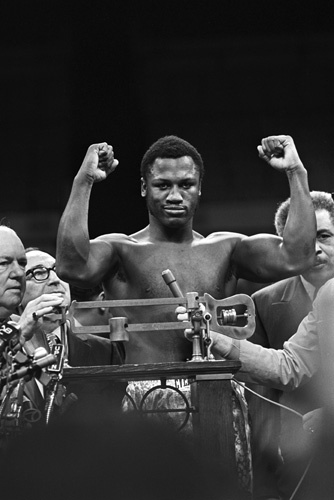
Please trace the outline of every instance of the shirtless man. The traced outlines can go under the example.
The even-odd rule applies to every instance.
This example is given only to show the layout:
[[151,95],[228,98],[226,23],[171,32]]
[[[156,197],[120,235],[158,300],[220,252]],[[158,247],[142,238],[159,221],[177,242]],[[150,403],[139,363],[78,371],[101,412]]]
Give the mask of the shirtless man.
[[[171,270],[183,292],[197,292],[200,296],[207,292],[218,300],[236,294],[236,285],[239,278],[268,283],[299,274],[313,263],[316,231],[314,211],[308,188],[307,173],[298,155],[293,140],[290,136],[280,135],[264,138],[258,148],[259,156],[272,167],[286,174],[290,185],[291,207],[283,238],[267,234],[248,237],[238,233],[218,232],[205,237],[193,230],[193,218],[200,199],[204,169],[202,159],[197,150],[187,142],[175,136],[163,137],[151,146],[144,156],[141,165],[141,195],[146,198],[149,220],[148,226],[132,235],[109,233],[90,241],[88,227],[88,213],[90,193],[94,183],[104,180],[118,165],[111,146],[105,143],[91,145],[74,180],[71,195],[60,222],[57,241],[57,273],[66,281],[78,286],[91,287],[102,282],[107,299],[145,299],[161,297],[171,297],[171,293],[160,275],[166,268]],[[181,331],[167,332],[130,333],[130,340],[126,346],[126,363],[147,363],[183,361],[191,357],[191,343],[187,341]],[[129,323],[175,321],[175,307],[151,307],[113,310],[114,316],[126,316]]]

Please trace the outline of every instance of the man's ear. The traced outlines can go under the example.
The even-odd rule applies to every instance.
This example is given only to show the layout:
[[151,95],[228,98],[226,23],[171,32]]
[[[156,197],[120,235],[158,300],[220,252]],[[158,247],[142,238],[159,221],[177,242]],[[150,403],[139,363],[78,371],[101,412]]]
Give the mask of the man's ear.
[[[101,291],[98,296],[96,300],[100,301],[104,301],[105,299],[105,295],[104,291]],[[104,314],[106,309],[105,307],[99,307],[99,312],[102,314]]]
[[141,181],[141,195],[142,197],[146,197],[147,192],[147,188],[145,180],[144,180],[142,176]]

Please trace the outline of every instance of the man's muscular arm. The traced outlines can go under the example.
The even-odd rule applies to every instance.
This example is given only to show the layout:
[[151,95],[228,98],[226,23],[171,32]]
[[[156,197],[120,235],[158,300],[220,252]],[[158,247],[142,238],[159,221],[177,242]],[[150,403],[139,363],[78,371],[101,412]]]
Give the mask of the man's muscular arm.
[[316,224],[314,210],[308,187],[307,172],[300,159],[294,144],[293,140],[290,136],[281,135],[271,136],[262,140],[261,146],[258,146],[259,156],[275,169],[286,173],[289,182],[291,200],[289,214],[282,238],[271,235],[262,234],[243,238],[237,244],[232,256],[232,263],[233,271],[236,276],[255,281],[269,282],[278,280],[301,273],[313,264],[315,252]]
[[57,267],[57,274],[63,279],[74,284],[81,285],[93,286],[101,281],[104,274],[112,264],[115,257],[112,246],[102,239],[90,242],[88,227],[88,214],[90,194],[94,183],[104,180],[118,166],[118,161],[114,159],[113,148],[106,143],[92,144],[88,149],[82,164],[74,180],[69,200],[60,221],[57,238],[57,253],[56,257]]

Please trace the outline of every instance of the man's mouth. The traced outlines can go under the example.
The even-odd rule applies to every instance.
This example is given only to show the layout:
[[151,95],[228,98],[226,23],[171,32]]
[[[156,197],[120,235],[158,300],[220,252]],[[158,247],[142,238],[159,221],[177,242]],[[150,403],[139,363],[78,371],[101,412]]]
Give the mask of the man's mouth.
[[20,285],[18,285],[16,286],[8,287],[7,290],[17,291],[21,292],[22,288]]
[[186,210],[187,209],[183,206],[165,206],[164,209],[167,213],[176,214],[180,214],[185,212]]

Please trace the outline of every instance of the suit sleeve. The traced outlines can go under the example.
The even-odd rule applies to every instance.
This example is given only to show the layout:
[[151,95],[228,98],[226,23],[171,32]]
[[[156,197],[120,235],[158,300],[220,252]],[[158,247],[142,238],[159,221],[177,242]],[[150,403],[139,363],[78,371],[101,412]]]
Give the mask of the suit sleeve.
[[296,333],[283,345],[283,349],[269,349],[251,343],[246,340],[234,340],[230,358],[240,360],[242,364],[241,369],[239,373],[243,380],[271,386],[283,390],[293,390],[313,376],[319,368],[320,360],[319,342],[317,328],[317,311],[316,306],[301,323]]

